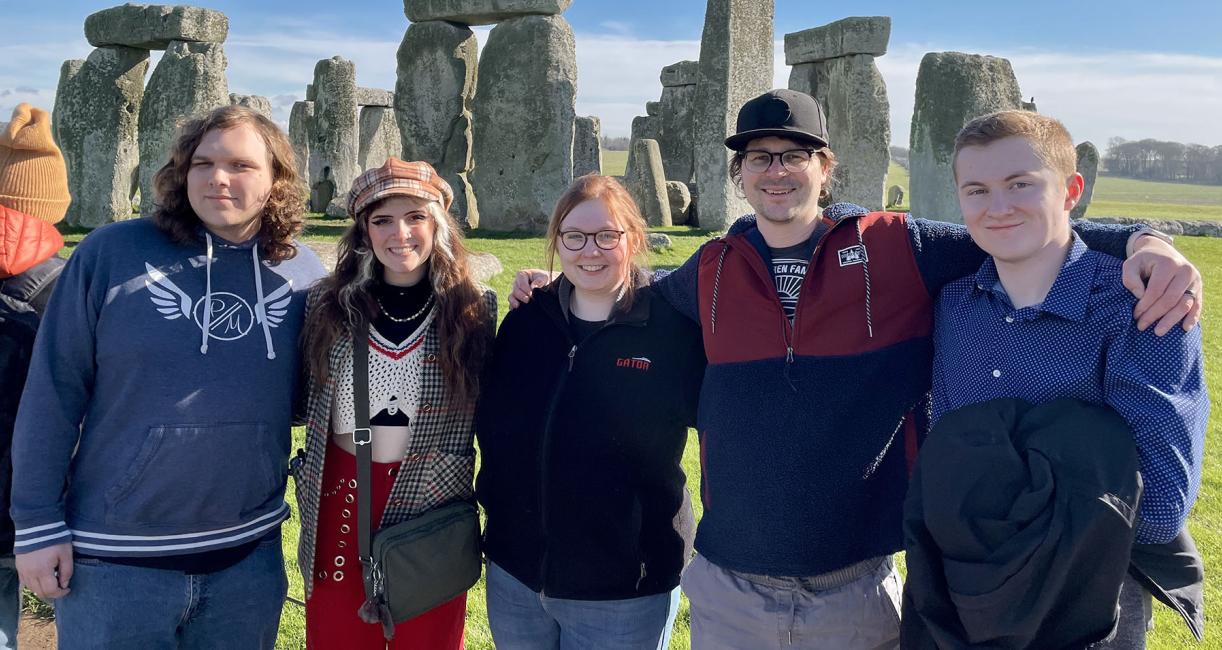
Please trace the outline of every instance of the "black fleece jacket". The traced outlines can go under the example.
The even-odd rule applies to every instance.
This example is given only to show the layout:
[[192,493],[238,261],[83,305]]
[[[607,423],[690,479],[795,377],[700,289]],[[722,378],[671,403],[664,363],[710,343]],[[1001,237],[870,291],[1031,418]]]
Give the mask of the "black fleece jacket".
[[678,585],[681,570],[690,555],[695,523],[680,461],[695,413],[705,362],[698,328],[647,287],[639,289],[630,308],[617,307],[606,325],[579,343],[573,342],[560,296],[567,281],[562,277],[545,289],[536,289],[532,301],[508,314],[498,331],[477,414],[477,434],[482,458],[476,493],[486,513],[485,550],[487,557],[531,589],[554,597],[588,600],[623,599],[666,592]]

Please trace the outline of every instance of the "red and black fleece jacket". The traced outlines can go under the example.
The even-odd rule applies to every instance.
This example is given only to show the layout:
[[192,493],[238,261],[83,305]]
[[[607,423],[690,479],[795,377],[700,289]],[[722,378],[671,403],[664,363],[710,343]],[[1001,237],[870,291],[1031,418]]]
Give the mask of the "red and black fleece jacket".
[[[985,258],[961,226],[838,204],[827,208],[813,236],[815,244],[792,324],[785,315],[772,278],[770,251],[752,217],[739,218],[726,235],[709,241],[679,269],[655,281],[654,289],[680,311],[700,324],[708,365],[702,383],[697,421],[701,445],[701,496],[704,507],[695,542],[696,550],[720,567],[750,573],[789,576],[818,575],[902,549],[901,515],[910,466],[929,423],[934,298],[944,284],[975,271]],[[1092,248],[1121,257],[1132,228],[1079,223],[1074,227]]]

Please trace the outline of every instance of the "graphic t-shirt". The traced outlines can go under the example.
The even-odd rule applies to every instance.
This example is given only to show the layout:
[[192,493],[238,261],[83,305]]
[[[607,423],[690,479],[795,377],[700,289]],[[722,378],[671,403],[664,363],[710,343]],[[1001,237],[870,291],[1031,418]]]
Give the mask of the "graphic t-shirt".
[[813,240],[808,240],[796,245],[782,248],[770,248],[772,259],[772,272],[778,296],[787,317],[792,321],[795,315],[800,290],[813,252],[814,244]]

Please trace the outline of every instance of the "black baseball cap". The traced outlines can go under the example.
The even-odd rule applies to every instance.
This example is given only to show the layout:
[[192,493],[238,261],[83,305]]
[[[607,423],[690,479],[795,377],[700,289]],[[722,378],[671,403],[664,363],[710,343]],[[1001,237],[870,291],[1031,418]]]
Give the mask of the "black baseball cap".
[[773,89],[746,102],[739,111],[737,119],[737,132],[725,140],[725,146],[736,151],[743,151],[749,142],[757,138],[773,136],[810,141],[818,147],[828,147],[829,139],[824,111],[817,100],[802,92],[786,89]]

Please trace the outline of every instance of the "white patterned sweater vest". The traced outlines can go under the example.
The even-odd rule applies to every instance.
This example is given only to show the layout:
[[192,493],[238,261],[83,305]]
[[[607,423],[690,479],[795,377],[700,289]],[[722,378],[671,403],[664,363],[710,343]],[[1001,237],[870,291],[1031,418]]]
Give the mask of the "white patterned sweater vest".
[[[392,416],[402,411],[414,422],[419,401],[424,355],[422,344],[436,312],[434,307],[414,332],[399,344],[392,344],[374,328],[370,327],[368,380],[370,405],[369,412],[371,419],[383,411]],[[350,434],[356,429],[353,402],[353,363],[350,355],[343,359],[335,375],[336,384],[332,412],[332,433]],[[373,425],[374,436],[379,427]]]

